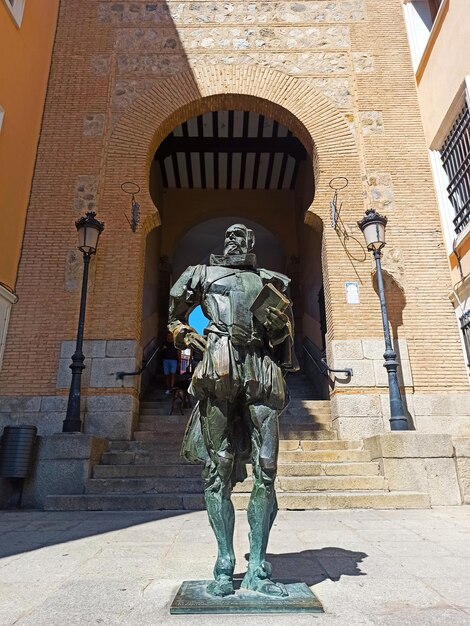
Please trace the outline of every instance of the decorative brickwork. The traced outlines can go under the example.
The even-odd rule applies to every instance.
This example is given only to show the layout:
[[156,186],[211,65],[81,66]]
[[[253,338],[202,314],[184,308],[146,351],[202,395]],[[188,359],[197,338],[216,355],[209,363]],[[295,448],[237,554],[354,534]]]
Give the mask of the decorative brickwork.
[[[389,213],[388,247],[399,251],[400,289],[388,293],[392,330],[397,339],[407,339],[406,375],[411,382],[408,392],[430,397],[469,390],[458,332],[447,293],[450,287],[437,209],[419,113],[400,0],[273,2],[108,2],[63,0],[29,210],[17,288],[20,300],[13,313],[0,381],[1,393],[9,397],[66,395],[66,387],[56,388],[61,345],[75,336],[79,300],[78,275],[70,252],[76,243],[73,223],[79,212],[93,208],[105,225],[96,260],[94,282],[89,294],[86,325],[87,338],[96,342],[119,340],[140,341],[146,234],[163,219],[149,192],[149,172],[156,148],[178,124],[207,111],[235,109],[258,112],[286,126],[302,142],[313,161],[315,195],[305,222],[323,226],[322,256],[329,344],[335,341],[382,340],[382,327],[370,256],[364,252],[356,222],[370,204]],[[358,378],[333,390],[336,406],[348,420],[362,414],[371,418],[364,434],[383,428],[383,372],[362,355],[360,367],[371,372],[377,384],[364,386]],[[127,179],[140,184],[141,226],[133,235],[124,216],[126,206],[120,186]],[[346,175],[350,184],[342,195],[342,234],[330,228],[331,178]],[[138,397],[138,384],[124,388],[113,385],[83,391],[92,395]],[[345,281],[359,282],[360,304],[346,303]],[[416,212],[427,217],[417,226]],[[428,425],[424,415],[417,422]]]

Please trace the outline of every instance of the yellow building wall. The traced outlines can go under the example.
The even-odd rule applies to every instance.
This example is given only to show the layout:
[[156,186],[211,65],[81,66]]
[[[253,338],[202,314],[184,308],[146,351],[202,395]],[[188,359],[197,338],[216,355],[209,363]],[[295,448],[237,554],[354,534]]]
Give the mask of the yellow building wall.
[[3,125],[0,134],[0,280],[11,288],[15,287],[19,259],[40,130],[57,19],[59,0],[26,0],[23,17],[20,27],[15,22],[4,0],[0,0],[0,105],[4,110]]
[[441,14],[435,24],[426,50],[417,72],[418,93],[427,145],[431,146],[448,111],[463,82],[464,76],[470,74],[470,19],[469,14],[470,8],[468,0],[445,0],[441,9]]

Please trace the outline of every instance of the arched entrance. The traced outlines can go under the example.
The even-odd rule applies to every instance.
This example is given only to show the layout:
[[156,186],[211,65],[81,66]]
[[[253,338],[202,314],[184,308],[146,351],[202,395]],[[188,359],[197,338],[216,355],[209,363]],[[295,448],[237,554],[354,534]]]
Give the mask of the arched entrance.
[[[157,314],[144,294],[157,273],[148,271],[148,258],[153,256],[153,266],[159,266],[160,286],[171,281],[171,265],[158,246],[147,245],[152,238],[166,244],[168,239],[163,235],[162,203],[158,197],[152,198],[149,181],[156,151],[173,130],[189,120],[213,111],[249,111],[272,119],[289,129],[301,143],[308,156],[303,166],[315,182],[315,193],[304,199],[302,212],[297,216],[297,227],[310,224],[319,234],[314,236],[321,240],[321,267],[326,304],[327,330],[327,351],[331,345],[331,340],[343,337],[346,328],[352,328],[351,313],[360,326],[362,315],[351,311],[346,321],[343,302],[344,274],[351,271],[351,264],[334,230],[329,228],[331,192],[328,182],[339,174],[349,178],[348,201],[342,212],[342,219],[354,223],[359,207],[364,208],[363,181],[357,145],[348,122],[332,103],[307,82],[261,66],[202,66],[160,80],[135,100],[117,122],[110,136],[98,191],[100,215],[107,225],[108,239],[103,241],[96,274],[94,306],[87,326],[92,336],[131,340],[141,348],[146,348],[145,328],[158,328]],[[136,232],[130,235],[128,225],[123,216],[123,196],[121,185],[124,180],[131,180],[140,186],[140,224]],[[135,398],[139,395],[140,378],[128,379],[122,392]],[[106,316],[93,313],[102,309],[122,311],[120,315],[113,317],[112,326]],[[192,224],[186,223],[186,229],[215,215],[200,212]],[[154,289],[151,298],[162,303],[161,292]],[[146,324],[142,324],[143,308],[147,311]],[[240,215],[230,207],[229,215]],[[192,189],[193,199],[199,190]]]
[[242,222],[254,230],[257,238],[255,248],[259,266],[284,273],[290,277],[296,327],[296,350],[298,359],[317,387],[316,394],[323,397],[326,391],[318,371],[308,361],[305,350],[318,357],[325,348],[326,319],[322,298],[324,293],[321,260],[323,230],[319,219],[311,226],[305,224],[305,215],[313,199],[315,188],[312,157],[290,128],[278,120],[247,108],[250,103],[256,108],[256,99],[245,98],[245,109],[214,110],[188,119],[174,128],[156,150],[150,169],[150,195],[159,212],[161,223],[147,237],[146,265],[142,315],[142,339],[144,345],[161,343],[166,333],[169,287],[188,266],[208,262],[210,253],[220,253],[226,228],[233,223]]
[[[118,308],[125,300],[127,314],[116,320],[113,336],[117,338],[136,338],[143,344],[140,337],[146,242],[149,232],[161,223],[160,206],[152,199],[149,182],[151,168],[157,148],[177,126],[190,119],[214,110],[249,110],[273,119],[288,128],[301,142],[310,158],[315,180],[315,193],[304,219],[308,224],[327,223],[331,196],[329,181],[340,174],[349,178],[348,196],[351,217],[356,217],[357,208],[364,205],[361,171],[356,143],[348,123],[332,102],[304,81],[278,71],[256,65],[244,66],[202,66],[162,79],[135,100],[118,121],[110,137],[99,192],[100,213],[113,227],[113,246],[121,251],[120,256],[113,255],[113,264],[104,264],[97,276],[96,287],[100,305]],[[127,224],[122,216],[123,200],[121,185],[124,180],[131,180],[140,186],[141,223],[136,235],[130,239]],[[325,229],[323,239],[323,272],[330,277],[324,282],[326,300],[336,275],[327,264],[341,247],[332,229]],[[109,335],[109,323],[97,315],[89,324],[90,332],[99,337]],[[335,308],[327,307],[329,337],[333,331]],[[129,275],[133,277],[132,283],[116,282],[115,276]],[[347,219],[349,210],[347,206],[342,213]]]

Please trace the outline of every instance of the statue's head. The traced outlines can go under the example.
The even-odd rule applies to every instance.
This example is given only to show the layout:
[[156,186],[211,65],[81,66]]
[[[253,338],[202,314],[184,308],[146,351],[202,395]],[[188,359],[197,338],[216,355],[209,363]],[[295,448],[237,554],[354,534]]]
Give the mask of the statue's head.
[[249,229],[244,224],[234,224],[228,228],[225,234],[224,249],[224,255],[245,254],[253,249],[255,241],[255,235],[253,230]]

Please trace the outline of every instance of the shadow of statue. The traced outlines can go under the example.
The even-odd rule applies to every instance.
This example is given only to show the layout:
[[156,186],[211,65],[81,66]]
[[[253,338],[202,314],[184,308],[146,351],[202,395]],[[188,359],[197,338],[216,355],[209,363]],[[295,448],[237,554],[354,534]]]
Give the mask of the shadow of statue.
[[[337,547],[326,547],[319,549],[305,550],[297,553],[267,554],[267,559],[273,567],[273,579],[284,583],[303,582],[310,586],[315,585],[325,580],[339,581],[342,576],[363,576],[367,574],[359,569],[359,565],[368,555],[363,552],[357,552]],[[238,585],[245,573],[234,576]],[[245,554],[245,559],[249,560],[249,554]]]

